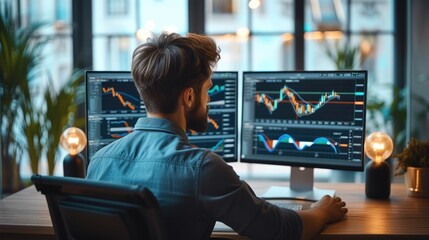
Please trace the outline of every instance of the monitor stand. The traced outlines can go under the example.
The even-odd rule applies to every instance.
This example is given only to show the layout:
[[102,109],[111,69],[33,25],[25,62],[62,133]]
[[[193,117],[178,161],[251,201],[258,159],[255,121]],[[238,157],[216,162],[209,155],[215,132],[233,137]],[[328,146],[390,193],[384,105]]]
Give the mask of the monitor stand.
[[273,186],[268,189],[261,197],[265,198],[274,199],[287,199],[298,200],[317,201],[325,195],[329,195],[333,197],[335,194],[335,190],[322,189],[318,189],[313,187],[314,181],[314,168],[292,167],[291,168],[290,183],[290,187],[277,186]]

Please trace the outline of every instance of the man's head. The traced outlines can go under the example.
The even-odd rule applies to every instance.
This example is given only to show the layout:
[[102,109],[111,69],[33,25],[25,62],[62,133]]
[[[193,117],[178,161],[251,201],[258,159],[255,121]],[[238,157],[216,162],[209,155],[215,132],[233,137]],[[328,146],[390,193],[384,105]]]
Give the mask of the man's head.
[[[197,97],[201,96],[201,90],[204,83],[210,79],[213,69],[220,58],[219,49],[211,38],[203,35],[193,34],[189,34],[185,37],[175,33],[164,33],[150,39],[145,43],[136,48],[133,54],[132,65],[132,73],[136,86],[148,112],[155,113],[169,114],[175,112],[178,106],[178,99],[185,89],[191,88]],[[200,106],[194,106],[196,112]],[[195,104],[202,104],[198,99]]]

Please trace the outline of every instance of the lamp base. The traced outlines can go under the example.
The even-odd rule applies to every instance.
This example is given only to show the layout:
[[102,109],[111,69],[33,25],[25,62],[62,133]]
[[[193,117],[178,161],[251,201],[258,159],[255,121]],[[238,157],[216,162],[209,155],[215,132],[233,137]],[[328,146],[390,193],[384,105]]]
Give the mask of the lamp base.
[[384,161],[378,162],[369,161],[365,167],[365,192],[367,197],[377,199],[387,199],[390,197],[391,173],[389,164]]
[[73,155],[67,154],[64,159],[63,162],[63,168],[64,176],[70,177],[74,177],[85,178],[86,174],[86,164],[84,158],[81,154]]

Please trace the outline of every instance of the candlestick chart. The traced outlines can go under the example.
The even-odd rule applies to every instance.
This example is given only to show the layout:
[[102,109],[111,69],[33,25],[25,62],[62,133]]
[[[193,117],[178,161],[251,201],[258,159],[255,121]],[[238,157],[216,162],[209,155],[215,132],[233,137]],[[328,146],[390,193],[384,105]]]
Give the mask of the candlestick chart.
[[362,170],[364,155],[363,146],[365,133],[366,109],[367,71],[249,71],[243,73],[243,103],[242,107],[241,162],[275,164],[311,168],[321,168],[351,170]]
[[332,86],[319,84],[314,84],[309,80],[304,82],[290,83],[261,83],[257,84],[254,100],[256,105],[255,118],[264,119],[294,119],[317,120],[323,120],[328,121],[334,119],[344,121],[352,121],[354,116],[355,104],[360,104],[354,100],[356,94],[352,84],[343,84],[339,85],[334,83]]
[[267,109],[271,113],[278,109],[278,103],[284,101],[287,96],[288,100],[292,106],[295,113],[298,117],[314,114],[315,112],[326,104],[335,99],[340,99],[340,96],[335,92],[321,94],[320,98],[315,105],[310,102],[304,99],[294,90],[290,88],[285,85],[279,92],[279,98],[274,99],[269,96],[265,94],[257,94],[255,98],[256,102],[260,103],[264,103]]

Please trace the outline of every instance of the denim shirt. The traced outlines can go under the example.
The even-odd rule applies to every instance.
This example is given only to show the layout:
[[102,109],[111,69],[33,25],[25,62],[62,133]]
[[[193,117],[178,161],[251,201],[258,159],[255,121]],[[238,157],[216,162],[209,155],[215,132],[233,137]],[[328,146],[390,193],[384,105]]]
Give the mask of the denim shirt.
[[154,194],[158,201],[166,221],[167,235],[172,239],[209,239],[216,221],[222,222],[229,226],[241,235],[247,236],[253,239],[299,239],[302,231],[302,222],[298,214],[294,211],[277,207],[256,196],[248,184],[240,179],[231,166],[216,154],[206,149],[198,148],[190,144],[184,131],[166,119],[152,118],[140,118],[136,124],[133,132],[122,138],[117,140],[101,149],[91,158],[87,173],[87,178],[104,181],[126,184],[141,185],[149,188]]

